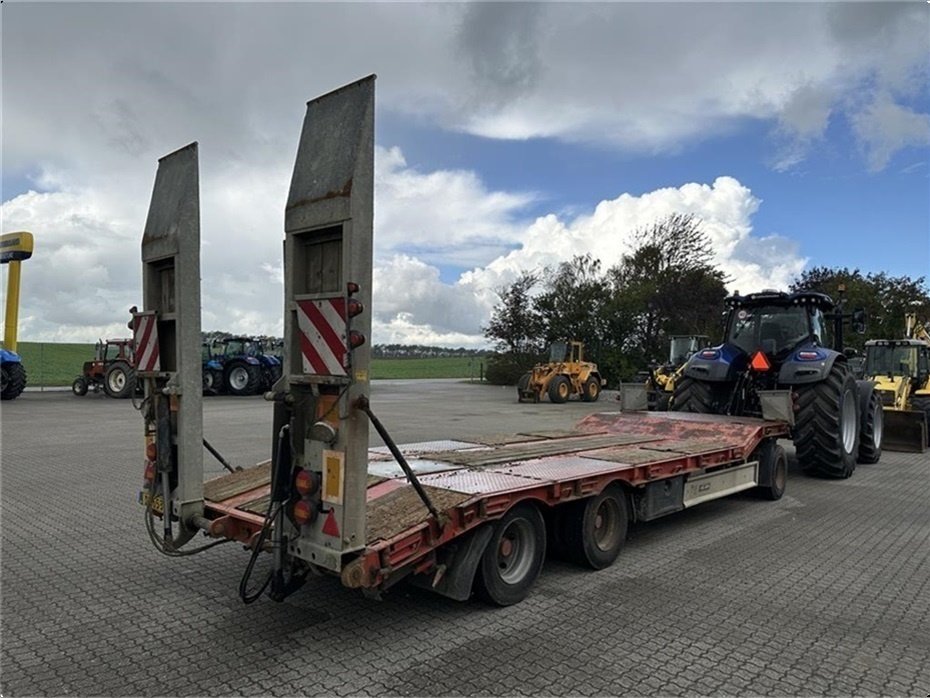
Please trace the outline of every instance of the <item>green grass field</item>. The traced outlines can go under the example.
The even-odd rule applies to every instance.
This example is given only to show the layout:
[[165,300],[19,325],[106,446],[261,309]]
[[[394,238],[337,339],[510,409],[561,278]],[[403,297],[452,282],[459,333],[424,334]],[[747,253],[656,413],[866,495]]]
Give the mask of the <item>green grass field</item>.
[[29,387],[69,386],[81,372],[84,362],[94,358],[94,344],[76,344],[19,342],[17,351],[22,358],[27,374],[27,383]]
[[[26,368],[29,387],[69,386],[80,373],[84,362],[92,359],[94,354],[94,344],[72,344],[20,342],[17,348]],[[371,369],[372,379],[458,378],[479,380],[483,358],[448,357],[441,358],[373,359]]]

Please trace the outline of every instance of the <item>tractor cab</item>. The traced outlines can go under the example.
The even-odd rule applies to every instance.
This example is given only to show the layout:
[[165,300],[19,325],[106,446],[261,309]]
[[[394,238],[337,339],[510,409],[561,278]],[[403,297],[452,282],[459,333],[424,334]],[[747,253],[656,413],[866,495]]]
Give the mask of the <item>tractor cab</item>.
[[834,303],[827,295],[814,293],[800,294],[767,294],[761,293],[732,299],[726,327],[726,342],[751,355],[761,350],[771,359],[784,360],[796,349],[804,345],[830,347],[830,340],[825,313],[833,309]]
[[670,339],[670,347],[668,364],[673,367],[677,368],[686,362],[694,354],[699,350],[708,345],[710,339],[705,335],[672,335]]

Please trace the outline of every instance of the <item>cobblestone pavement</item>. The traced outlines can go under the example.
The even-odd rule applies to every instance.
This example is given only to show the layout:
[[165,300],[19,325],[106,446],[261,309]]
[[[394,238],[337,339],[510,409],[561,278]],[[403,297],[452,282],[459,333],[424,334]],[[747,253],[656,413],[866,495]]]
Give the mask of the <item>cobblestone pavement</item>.
[[[549,560],[529,599],[506,609],[452,601],[401,584],[379,602],[342,588],[335,579],[318,578],[280,605],[265,598],[245,607],[235,592],[248,557],[238,545],[224,545],[191,558],[171,559],[159,555],[148,542],[136,496],[141,477],[141,421],[129,402],[59,393],[28,393],[2,407],[0,693],[4,697],[34,695],[738,695],[930,695],[930,455],[886,453],[878,465],[860,466],[849,481],[825,481],[804,477],[792,462],[786,497],[774,504],[739,495],[636,527],[615,566],[597,573]],[[515,405],[511,391],[451,382],[375,384],[373,406],[399,440],[408,441],[564,425],[604,405]],[[218,398],[206,401],[206,436],[236,464],[251,464],[268,456],[271,409],[259,399]]]

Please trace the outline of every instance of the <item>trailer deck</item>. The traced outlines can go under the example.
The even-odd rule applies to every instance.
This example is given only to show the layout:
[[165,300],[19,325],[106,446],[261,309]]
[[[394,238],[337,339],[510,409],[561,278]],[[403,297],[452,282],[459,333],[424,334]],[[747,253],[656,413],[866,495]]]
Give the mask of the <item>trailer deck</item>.
[[[588,496],[617,480],[634,489],[654,481],[682,475],[694,476],[745,462],[764,438],[788,436],[787,424],[756,419],[682,413],[601,413],[592,414],[570,430],[499,435],[467,441],[425,442],[405,445],[400,448],[433,504],[446,520],[442,525],[434,519],[384,447],[369,449],[366,543],[356,562],[342,573],[347,586],[379,586],[393,571],[428,560],[432,551],[483,522],[500,516],[519,500],[530,498],[552,505]],[[267,461],[247,470],[227,474],[204,483],[205,513],[212,521],[209,534],[250,542],[262,526],[269,502],[271,467]]]

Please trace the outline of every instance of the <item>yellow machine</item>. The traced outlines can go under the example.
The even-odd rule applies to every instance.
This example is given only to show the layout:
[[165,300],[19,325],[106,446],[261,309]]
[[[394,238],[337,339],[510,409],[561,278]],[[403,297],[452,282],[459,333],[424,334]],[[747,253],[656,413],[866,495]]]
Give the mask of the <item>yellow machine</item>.
[[889,450],[921,453],[928,449],[928,424],[930,420],[930,336],[925,327],[917,322],[914,314],[907,314],[905,338],[897,340],[871,340],[866,343],[866,355],[865,374],[867,379],[873,381],[884,406],[884,447]]
[[0,400],[12,400],[19,396],[26,387],[26,372],[20,357],[16,352],[18,341],[18,323],[21,275],[21,262],[32,257],[34,242],[32,234],[24,231],[5,234],[0,237],[0,264],[8,264],[9,270],[4,324],[5,323],[3,347],[0,351]]
[[583,360],[583,343],[577,341],[553,343],[550,348],[550,357],[547,363],[537,365],[518,380],[518,402],[530,401],[539,402],[543,394],[548,394],[550,401],[554,403],[564,403],[573,395],[578,394],[586,403],[598,400],[604,382],[599,373],[597,364]]
[[673,335],[670,339],[669,359],[667,363],[652,367],[645,378],[646,384],[648,407],[652,410],[667,411],[670,405],[676,382],[689,358],[701,348],[708,346],[708,335]]

